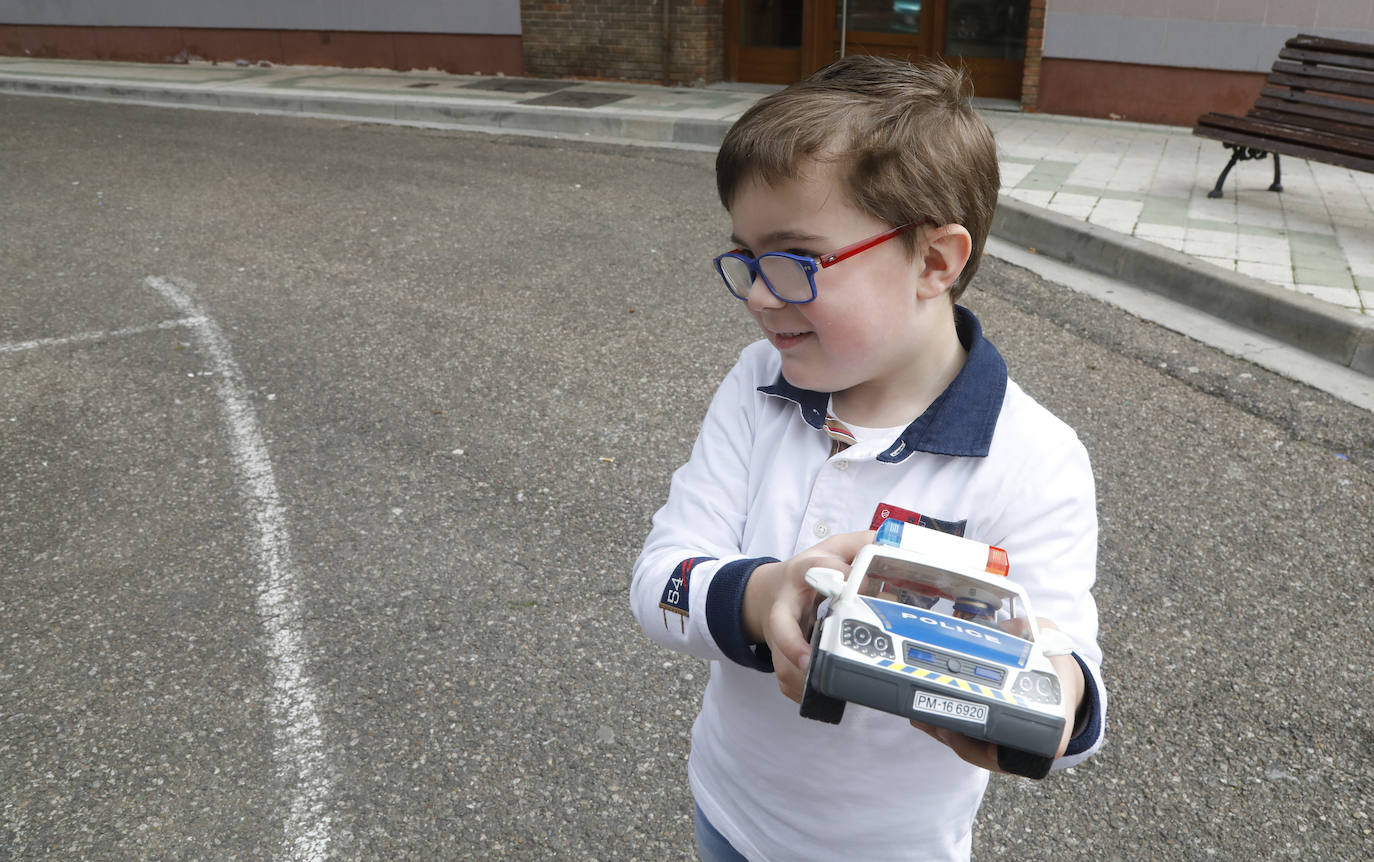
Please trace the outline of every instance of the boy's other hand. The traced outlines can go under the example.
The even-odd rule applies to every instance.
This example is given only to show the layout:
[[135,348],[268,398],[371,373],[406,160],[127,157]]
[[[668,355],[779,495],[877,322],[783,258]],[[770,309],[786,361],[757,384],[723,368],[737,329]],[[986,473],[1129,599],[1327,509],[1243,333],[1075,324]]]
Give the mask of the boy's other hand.
[[742,611],[744,631],[752,643],[766,643],[770,650],[780,690],[786,696],[800,704],[811,651],[808,632],[813,624],[818,595],[805,581],[806,571],[815,566],[824,566],[846,572],[858,551],[875,539],[875,531],[862,531],[832,536],[803,552],[783,562],[765,564],[754,570],[746,586]]
[[[1060,680],[1066,719],[1056,758],[1063,756],[1077,723],[1077,713],[1082,701],[1085,683],[1081,667],[1070,654],[1049,657]],[[962,759],[972,764],[994,772],[1002,772],[998,765],[997,745],[972,738],[953,730],[933,726],[912,720],[911,724],[950,748]],[[1018,618],[999,623],[1003,628],[1021,637],[1029,637],[1025,620]],[[1059,629],[1053,621],[1037,617],[1037,624],[1042,629]]]

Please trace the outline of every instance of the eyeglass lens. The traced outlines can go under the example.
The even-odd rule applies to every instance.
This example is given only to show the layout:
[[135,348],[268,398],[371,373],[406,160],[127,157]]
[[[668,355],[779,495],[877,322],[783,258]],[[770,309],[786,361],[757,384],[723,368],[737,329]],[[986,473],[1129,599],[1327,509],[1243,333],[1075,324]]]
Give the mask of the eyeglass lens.
[[[767,283],[778,298],[793,302],[804,302],[813,298],[810,280],[806,271],[800,263],[789,258],[770,254],[766,254],[758,258],[758,265]],[[753,277],[748,263],[736,257],[723,257],[720,262],[721,269],[732,292],[741,299],[747,299]]]

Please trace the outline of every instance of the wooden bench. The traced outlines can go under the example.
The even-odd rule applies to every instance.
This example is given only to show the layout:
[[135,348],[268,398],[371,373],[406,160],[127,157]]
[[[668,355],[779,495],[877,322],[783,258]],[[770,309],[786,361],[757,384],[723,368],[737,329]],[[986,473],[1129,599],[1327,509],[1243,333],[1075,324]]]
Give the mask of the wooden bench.
[[1282,191],[1279,153],[1367,172],[1374,172],[1374,45],[1300,34],[1286,42],[1253,108],[1243,117],[1211,112],[1198,118],[1193,134],[1219,140],[1233,153],[1208,196],[1219,199],[1227,174],[1237,162],[1274,155],[1272,191]]

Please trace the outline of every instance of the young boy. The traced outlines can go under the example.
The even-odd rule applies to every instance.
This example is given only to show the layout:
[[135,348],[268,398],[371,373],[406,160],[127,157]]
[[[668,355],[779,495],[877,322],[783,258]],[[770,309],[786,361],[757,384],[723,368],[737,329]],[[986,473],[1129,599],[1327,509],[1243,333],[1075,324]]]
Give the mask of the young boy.
[[989,744],[873,710],[851,707],[838,727],[798,716],[816,598],[802,577],[813,564],[845,569],[885,516],[902,518],[1004,548],[1035,609],[1067,635],[1075,651],[1053,658],[1064,688],[1067,724],[1057,767],[1077,763],[1100,747],[1105,713],[1094,599],[1097,528],[1093,480],[1086,451],[1073,432],[1018,388],[972,313],[954,304],[977,270],[1000,183],[992,133],[970,107],[964,76],[942,65],[923,66],[852,56],[758,103],[732,127],[717,157],[717,184],[739,248],[716,259],[716,271],[757,322],[766,338],[746,348],[716,393],[688,462],[676,472],[634,570],[631,605],[653,641],[711,661],[711,674],[693,731],[688,769],[703,859],[966,859],[970,856],[972,821],[998,756]]

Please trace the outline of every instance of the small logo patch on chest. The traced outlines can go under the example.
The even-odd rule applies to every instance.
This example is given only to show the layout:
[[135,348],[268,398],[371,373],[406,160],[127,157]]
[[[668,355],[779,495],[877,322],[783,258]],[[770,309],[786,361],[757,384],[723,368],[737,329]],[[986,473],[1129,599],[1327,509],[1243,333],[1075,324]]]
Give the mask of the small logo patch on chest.
[[869,526],[869,530],[876,530],[886,520],[891,518],[922,527],[933,529],[960,537],[964,537],[967,519],[955,521],[937,519],[929,516],[887,503],[880,503],[876,508]]

